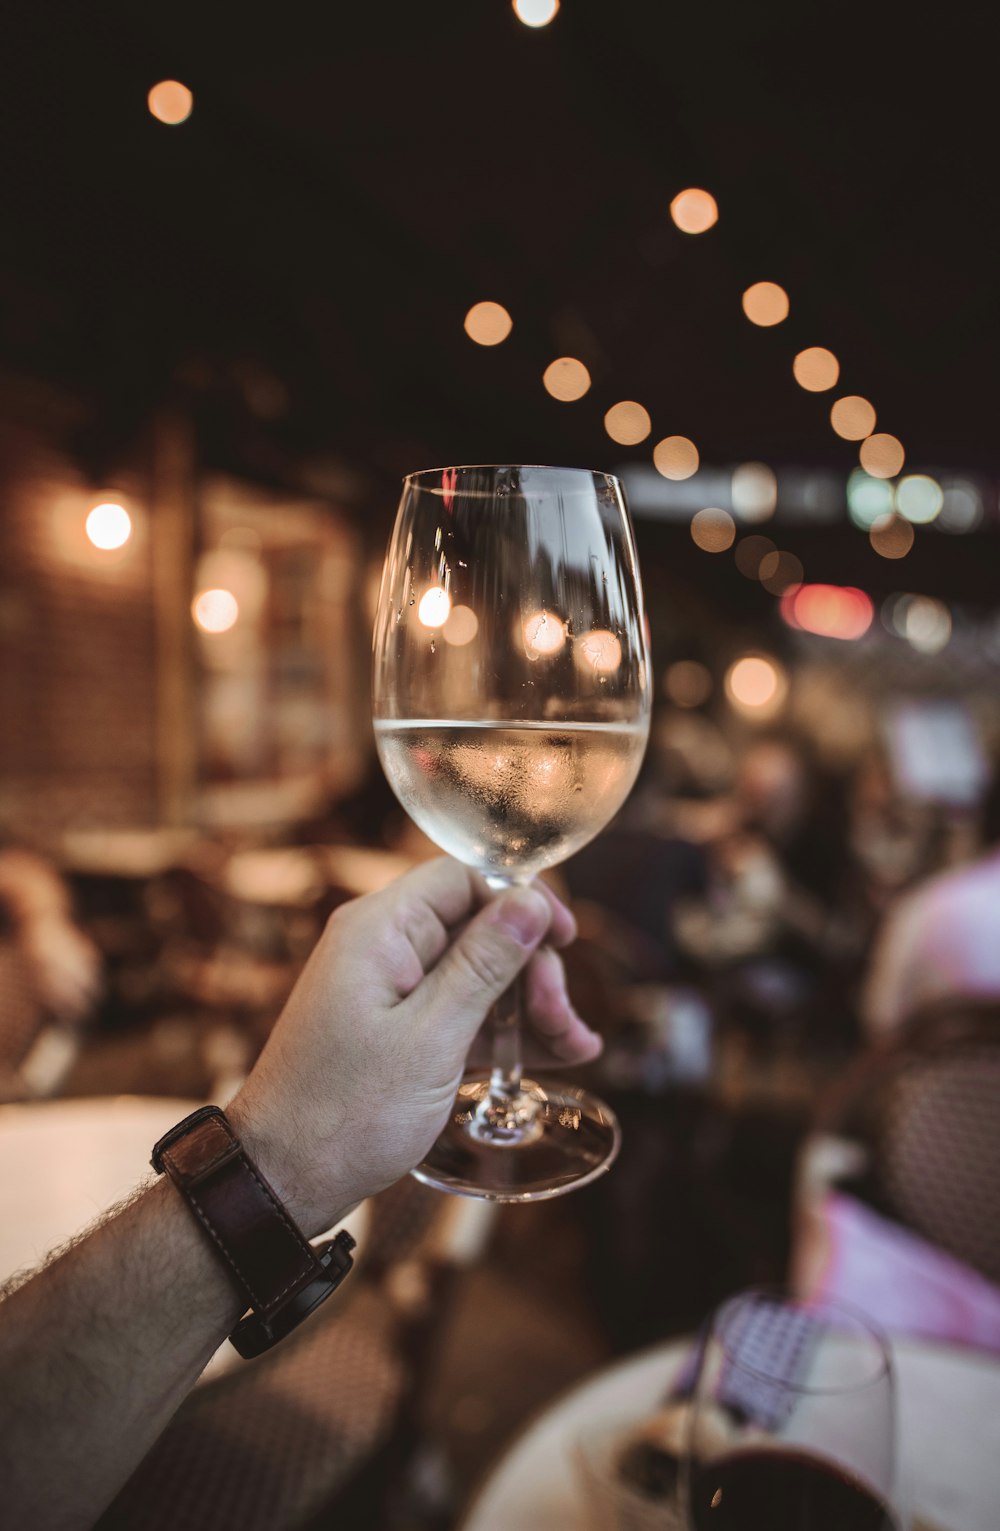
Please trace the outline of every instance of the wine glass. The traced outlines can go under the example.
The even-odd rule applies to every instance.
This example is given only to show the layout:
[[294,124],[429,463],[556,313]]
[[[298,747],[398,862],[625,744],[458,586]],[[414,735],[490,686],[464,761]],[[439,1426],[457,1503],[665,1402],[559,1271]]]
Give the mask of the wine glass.
[[894,1478],[894,1390],[892,1366],[885,1341],[864,1317],[838,1304],[798,1300],[760,1288],[730,1299],[716,1311],[700,1351],[681,1481],[681,1496],[691,1531],[897,1531],[902,1525]]
[[[378,753],[387,778],[408,814],[443,850],[480,872],[493,890],[529,882],[538,872],[567,858],[597,834],[622,805],[638,773],[649,730],[649,654],[638,567],[622,488],[614,477],[582,470],[531,466],[469,466],[420,472],[407,477],[384,569],[374,635],[373,716]],[[582,1089],[521,1078],[518,983],[493,1008],[493,1070],[465,1078],[445,1132],[413,1174],[439,1189],[498,1200],[523,1201],[553,1196],[584,1184],[610,1166],[621,1139],[610,1108]]]

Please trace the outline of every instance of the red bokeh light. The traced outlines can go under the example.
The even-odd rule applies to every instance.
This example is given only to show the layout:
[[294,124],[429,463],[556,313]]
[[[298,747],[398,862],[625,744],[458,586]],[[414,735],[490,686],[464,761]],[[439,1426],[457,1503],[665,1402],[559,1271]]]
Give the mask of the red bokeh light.
[[789,626],[818,635],[845,640],[858,639],[870,628],[874,615],[873,603],[866,593],[857,588],[820,584],[805,584],[790,588],[781,599],[781,614]]

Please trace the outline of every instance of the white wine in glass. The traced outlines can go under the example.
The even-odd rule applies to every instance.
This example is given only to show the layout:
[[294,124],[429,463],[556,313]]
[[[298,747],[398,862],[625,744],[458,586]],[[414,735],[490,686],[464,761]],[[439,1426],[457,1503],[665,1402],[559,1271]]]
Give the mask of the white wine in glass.
[[[442,849],[476,870],[497,890],[528,881],[585,845],[619,810],[636,778],[648,738],[650,697],[647,633],[631,529],[620,485],[611,476],[574,469],[476,466],[433,470],[407,477],[384,572],[374,635],[373,715],[377,745],[386,776],[409,815]],[[526,1200],[561,1194],[592,1179],[611,1164],[619,1144],[618,1124],[609,1109],[582,1089],[521,1078],[518,984],[494,1010],[494,1066],[462,1084],[448,1127],[414,1174],[441,1189],[502,1200]]]

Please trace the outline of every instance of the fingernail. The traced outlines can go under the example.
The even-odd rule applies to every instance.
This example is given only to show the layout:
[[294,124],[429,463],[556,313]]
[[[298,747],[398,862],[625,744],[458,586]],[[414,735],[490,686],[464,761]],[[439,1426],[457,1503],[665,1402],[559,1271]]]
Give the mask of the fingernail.
[[497,923],[513,936],[518,943],[526,948],[536,946],[549,927],[551,912],[548,904],[543,896],[529,888],[517,888],[502,895],[493,906]]

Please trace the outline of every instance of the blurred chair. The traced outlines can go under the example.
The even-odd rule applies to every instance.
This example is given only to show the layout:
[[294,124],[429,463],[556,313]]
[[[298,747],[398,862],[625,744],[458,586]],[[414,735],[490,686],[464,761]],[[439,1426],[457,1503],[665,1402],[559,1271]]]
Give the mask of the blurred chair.
[[371,1200],[372,1218],[356,1272],[342,1293],[275,1351],[195,1390],[98,1524],[98,1531],[176,1531],[306,1531],[320,1523],[379,1526],[391,1484],[404,1476],[419,1437],[415,1411],[426,1348],[433,1340],[457,1271],[480,1254],[495,1209],[489,1204],[443,1196],[407,1178]]
[[[939,1268],[934,1280],[950,1289],[952,1313],[945,1321],[961,1329],[963,1302],[967,1311],[991,1297],[987,1284],[1000,1289],[1000,1005],[984,1004],[936,1007],[912,1019],[896,1043],[867,1052],[836,1086],[802,1154],[799,1167],[793,1281],[800,1290],[813,1291],[848,1271],[870,1270],[872,1282],[885,1283],[893,1256],[893,1227],[909,1232],[898,1240],[900,1281],[915,1287],[921,1282],[920,1241],[929,1248],[923,1265]],[[952,1260],[947,1269],[936,1259],[939,1251]],[[906,1306],[901,1286],[897,1306],[901,1314]],[[856,1243],[837,1250],[837,1240]],[[863,1259],[858,1255],[861,1244],[869,1246]],[[960,1331],[940,1337],[962,1338]]]

